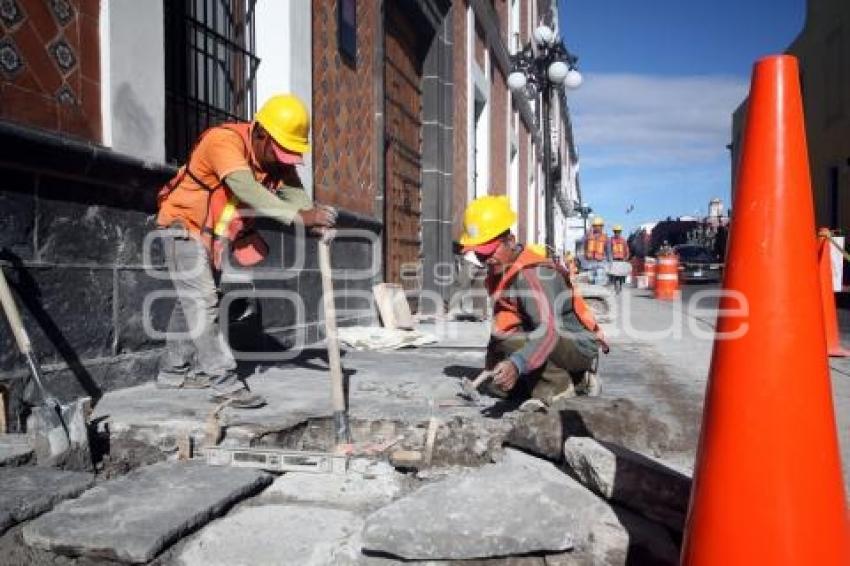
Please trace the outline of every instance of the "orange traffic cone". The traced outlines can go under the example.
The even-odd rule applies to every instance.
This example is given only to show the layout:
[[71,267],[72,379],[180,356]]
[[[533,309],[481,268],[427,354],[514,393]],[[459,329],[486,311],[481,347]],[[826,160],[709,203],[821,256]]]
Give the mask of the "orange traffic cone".
[[819,243],[818,250],[819,272],[825,327],[827,350],[830,357],[850,357],[850,351],[843,348],[840,342],[840,337],[832,279],[833,274],[832,270],[831,253],[832,245],[829,239],[831,235],[829,228],[819,228],[818,233]]
[[789,56],[774,56],[758,61],[754,68],[734,208],[726,271],[704,409],[702,427],[682,553],[682,565],[766,565],[777,566],[809,564],[843,566],[850,564],[850,529],[836,433],[816,261],[814,255],[814,218],[797,59]]

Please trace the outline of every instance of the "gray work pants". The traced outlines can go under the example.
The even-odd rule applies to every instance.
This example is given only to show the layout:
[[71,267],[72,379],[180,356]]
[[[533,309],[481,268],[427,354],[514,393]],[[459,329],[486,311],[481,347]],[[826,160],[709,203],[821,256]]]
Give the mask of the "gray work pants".
[[178,298],[169,320],[166,350],[160,358],[160,370],[157,379],[162,384],[178,387],[187,383],[187,379],[203,384],[207,383],[219,393],[230,393],[244,388],[235,371],[237,366],[231,350],[221,334],[219,324],[219,294],[208,253],[202,244],[182,229],[171,228],[163,232],[163,242],[166,264]]
[[[575,393],[576,386],[584,386],[585,372],[594,368],[596,357],[589,357],[580,350],[571,338],[560,336],[546,363],[540,368],[520,377],[515,387],[506,396],[517,399],[529,397],[549,402],[556,396]],[[504,338],[492,336],[488,345],[485,365],[487,369],[491,369],[514,353],[522,349],[528,341],[525,335],[512,335]]]

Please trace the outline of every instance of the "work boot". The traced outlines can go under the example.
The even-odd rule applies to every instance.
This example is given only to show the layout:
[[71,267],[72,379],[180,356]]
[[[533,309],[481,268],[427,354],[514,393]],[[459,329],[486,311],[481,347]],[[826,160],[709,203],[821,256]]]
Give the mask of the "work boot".
[[543,401],[535,398],[531,398],[523,402],[518,408],[518,412],[537,413],[548,413],[548,408],[547,404]]
[[205,389],[210,387],[210,382],[208,376],[191,373],[186,375],[181,375],[165,372],[161,372],[157,375],[156,382],[157,389]]
[[217,403],[228,401],[230,406],[234,408],[245,409],[253,409],[265,406],[267,402],[263,396],[252,392],[245,387],[236,391],[228,392],[213,391],[210,395],[210,401]]

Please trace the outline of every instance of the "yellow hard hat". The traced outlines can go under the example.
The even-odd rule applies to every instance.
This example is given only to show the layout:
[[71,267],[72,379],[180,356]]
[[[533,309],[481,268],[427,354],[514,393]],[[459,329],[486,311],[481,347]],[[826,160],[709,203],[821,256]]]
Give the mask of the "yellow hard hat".
[[600,226],[604,225],[604,221],[602,217],[596,216],[592,222],[592,226]]
[[516,213],[512,210],[506,196],[483,196],[472,201],[467,207],[464,214],[464,231],[459,240],[462,246],[473,246],[488,242],[510,229],[515,222],[517,217]]
[[279,145],[285,149],[295,153],[304,153],[310,151],[308,139],[310,128],[310,119],[307,108],[299,98],[291,94],[275,95],[268,99],[255,115],[254,120],[263,126],[263,127]]
[[621,225],[617,224],[618,225],[614,225],[612,229],[615,232],[621,232],[623,229]]

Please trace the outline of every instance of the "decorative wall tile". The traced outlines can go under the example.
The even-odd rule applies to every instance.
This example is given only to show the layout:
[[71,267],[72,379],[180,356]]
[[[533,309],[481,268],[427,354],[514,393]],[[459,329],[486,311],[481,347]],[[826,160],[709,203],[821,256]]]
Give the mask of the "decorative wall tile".
[[0,118],[35,127],[96,141],[101,139],[102,122],[100,114],[99,15],[100,0],[0,0],[0,89],[2,96],[0,107]]
[[69,73],[77,66],[77,59],[73,49],[63,37],[61,37],[49,45],[48,50],[59,68],[65,74]]
[[0,21],[6,29],[11,30],[13,29],[25,19],[25,15],[16,0],[0,0]]
[[49,0],[48,4],[54,16],[61,26],[66,26],[74,19],[74,8],[68,0]]
[[73,91],[68,84],[63,84],[60,88],[55,94],[57,101],[61,104],[69,105],[73,105],[77,104],[76,96]]
[[2,71],[3,77],[10,80],[18,75],[24,68],[24,60],[14,42],[9,38],[0,39],[0,71]]

